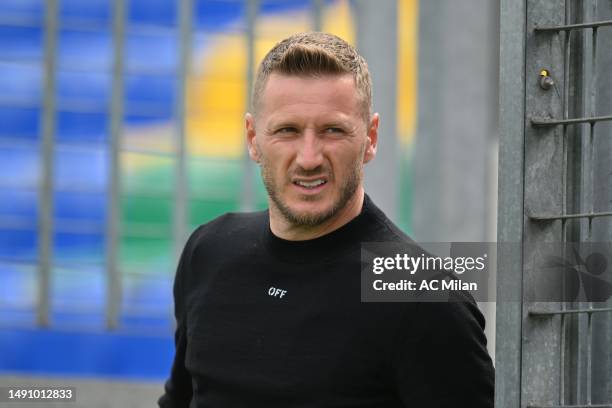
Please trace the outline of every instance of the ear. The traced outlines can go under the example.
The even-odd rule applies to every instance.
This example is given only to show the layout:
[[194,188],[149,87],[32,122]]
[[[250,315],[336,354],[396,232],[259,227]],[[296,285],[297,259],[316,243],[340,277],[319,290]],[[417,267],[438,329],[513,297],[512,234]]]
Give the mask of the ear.
[[257,147],[256,135],[255,124],[255,119],[251,113],[246,113],[245,117],[246,135],[247,146],[249,155],[252,160],[259,163],[260,157]]
[[367,163],[375,157],[376,153],[378,137],[379,117],[379,113],[374,113],[368,125],[367,135],[367,139],[363,162]]

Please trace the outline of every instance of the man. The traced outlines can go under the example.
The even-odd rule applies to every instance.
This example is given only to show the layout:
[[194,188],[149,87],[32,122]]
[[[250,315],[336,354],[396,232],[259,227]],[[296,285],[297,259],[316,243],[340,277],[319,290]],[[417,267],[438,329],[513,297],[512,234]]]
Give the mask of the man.
[[255,83],[251,114],[245,115],[249,156],[259,164],[269,198],[269,211],[249,214],[230,213],[198,228],[188,240],[179,264],[174,290],[177,325],[175,362],[159,406],[176,407],[493,407],[493,371],[483,331],[484,320],[473,301],[436,303],[363,303],[360,297],[360,243],[397,241],[416,246],[364,195],[363,166],[375,157],[378,138],[379,114],[371,114],[371,81],[365,60],[351,46],[338,37],[320,32],[293,35],[276,45],[262,61]]

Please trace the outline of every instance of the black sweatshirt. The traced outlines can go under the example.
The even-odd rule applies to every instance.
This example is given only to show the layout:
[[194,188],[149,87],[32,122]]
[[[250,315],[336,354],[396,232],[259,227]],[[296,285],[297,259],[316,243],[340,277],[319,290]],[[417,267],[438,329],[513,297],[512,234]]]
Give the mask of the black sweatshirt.
[[246,214],[226,214],[198,228],[190,237],[179,262],[174,289],[176,320],[176,354],[171,374],[159,403],[161,408],[180,407],[222,408],[245,407],[416,407],[480,408],[493,406],[494,372],[486,347],[483,316],[469,295],[459,302],[429,303],[362,303],[360,295],[360,242],[401,242],[415,246],[366,196],[361,214],[341,228],[319,238],[305,241],[288,241],[278,238],[270,231],[268,211]]

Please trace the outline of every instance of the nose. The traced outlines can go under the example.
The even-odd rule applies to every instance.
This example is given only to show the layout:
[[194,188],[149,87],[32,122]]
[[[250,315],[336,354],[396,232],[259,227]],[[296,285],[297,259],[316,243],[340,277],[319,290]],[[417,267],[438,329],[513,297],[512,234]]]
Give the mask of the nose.
[[323,164],[323,158],[321,141],[313,130],[309,129],[305,131],[300,139],[296,160],[296,164],[305,170],[314,170]]

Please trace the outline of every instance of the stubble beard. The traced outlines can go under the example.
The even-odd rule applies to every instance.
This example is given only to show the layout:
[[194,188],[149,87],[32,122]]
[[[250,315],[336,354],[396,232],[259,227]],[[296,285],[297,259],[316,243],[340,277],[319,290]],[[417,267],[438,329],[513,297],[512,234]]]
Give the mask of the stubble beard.
[[[346,180],[341,187],[339,196],[329,209],[326,211],[318,213],[298,212],[293,210],[282,198],[279,193],[277,184],[274,179],[273,172],[265,157],[261,157],[260,163],[262,180],[269,196],[275,206],[288,223],[297,226],[313,227],[320,225],[333,217],[344,208],[355,194],[361,184],[362,178],[362,168],[357,160],[355,165],[351,170]],[[309,200],[316,201],[316,197],[303,196],[305,200]]]

